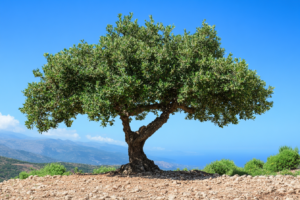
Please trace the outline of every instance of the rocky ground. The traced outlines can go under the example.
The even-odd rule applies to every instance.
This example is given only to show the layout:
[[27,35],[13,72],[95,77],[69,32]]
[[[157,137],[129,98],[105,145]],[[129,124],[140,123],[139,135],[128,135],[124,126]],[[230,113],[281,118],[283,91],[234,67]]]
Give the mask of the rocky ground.
[[44,199],[74,199],[78,200],[97,199],[121,199],[125,200],[144,199],[168,199],[193,200],[191,199],[219,200],[223,199],[228,200],[244,200],[248,199],[259,200],[300,200],[300,176],[295,177],[288,175],[264,176],[250,177],[252,176],[240,176],[236,175],[231,177],[226,175],[220,176],[217,174],[211,174],[200,171],[186,171],[158,171],[154,173],[144,173],[129,175],[123,175],[112,172],[97,175],[87,174],[76,174],[68,176],[47,176],[43,177],[31,176],[25,180],[11,179],[0,184],[0,199],[17,199],[21,200]]

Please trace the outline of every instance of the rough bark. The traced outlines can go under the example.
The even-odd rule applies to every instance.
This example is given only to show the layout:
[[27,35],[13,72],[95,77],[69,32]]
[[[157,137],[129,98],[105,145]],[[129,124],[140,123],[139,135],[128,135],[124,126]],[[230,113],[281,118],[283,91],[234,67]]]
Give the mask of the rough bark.
[[169,115],[176,110],[178,105],[177,105],[176,101],[166,106],[159,106],[163,110],[162,114],[153,121],[149,125],[140,127],[138,131],[131,131],[129,122],[129,118],[130,114],[124,110],[120,116],[123,126],[123,130],[125,133],[125,139],[129,147],[128,150],[129,159],[129,163],[121,166],[117,171],[117,173],[128,174],[147,172],[161,171],[159,167],[153,163],[155,162],[149,159],[148,159],[143,150],[144,145],[146,140],[158,130],[162,125],[166,123],[169,118]]

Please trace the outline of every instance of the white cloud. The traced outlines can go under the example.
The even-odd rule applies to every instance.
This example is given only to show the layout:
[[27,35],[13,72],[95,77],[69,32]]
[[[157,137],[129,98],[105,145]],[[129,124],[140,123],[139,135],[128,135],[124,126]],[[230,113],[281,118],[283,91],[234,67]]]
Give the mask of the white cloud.
[[58,128],[56,129],[51,129],[47,132],[43,132],[42,134],[47,136],[54,137],[60,139],[71,139],[69,140],[76,139],[74,140],[79,139],[80,139],[80,137],[76,132],[76,130],[69,130]]
[[2,115],[0,112],[0,130],[3,130],[10,131],[18,133],[19,132],[23,132],[24,130],[23,128],[19,127],[19,121],[15,119],[13,119],[15,118],[9,115]]
[[85,136],[90,140],[104,142],[117,145],[124,146],[128,146],[126,142],[119,141],[106,137],[106,138],[99,136],[97,136],[93,137],[89,135]]
[[[10,131],[13,132],[17,133],[24,132],[26,129],[19,127],[19,121],[15,119],[12,116],[8,115],[2,115],[0,112],[0,130]],[[76,132],[76,130],[69,130],[63,129],[57,128],[59,129],[52,129],[47,132],[43,132],[42,135],[53,137],[61,139],[68,139],[72,140],[73,139],[80,139],[80,137]],[[39,137],[32,134],[37,134],[31,132],[31,133],[30,136],[32,136]]]

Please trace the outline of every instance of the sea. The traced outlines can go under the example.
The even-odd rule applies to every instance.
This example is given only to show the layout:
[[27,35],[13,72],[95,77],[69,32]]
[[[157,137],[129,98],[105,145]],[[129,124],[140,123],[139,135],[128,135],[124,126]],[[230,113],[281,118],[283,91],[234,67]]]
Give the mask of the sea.
[[166,162],[171,163],[175,163],[181,165],[186,165],[188,170],[195,169],[193,168],[202,169],[207,165],[213,162],[222,160],[223,159],[233,161],[236,166],[244,168],[244,165],[249,161],[253,159],[253,158],[258,159],[266,163],[268,157],[278,154],[277,152],[269,153],[259,152],[253,153],[255,152],[242,152],[235,152],[229,153],[223,152],[220,152],[216,153],[207,153],[203,155],[159,155],[162,157],[167,158]]

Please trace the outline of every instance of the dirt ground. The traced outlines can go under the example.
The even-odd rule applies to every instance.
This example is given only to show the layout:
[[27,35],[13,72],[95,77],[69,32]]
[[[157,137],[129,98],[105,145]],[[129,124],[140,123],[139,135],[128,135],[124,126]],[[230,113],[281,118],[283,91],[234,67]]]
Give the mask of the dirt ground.
[[116,175],[113,173],[108,173],[95,175],[89,174],[76,174],[68,176],[47,176],[43,177],[31,176],[25,180],[11,179],[0,184],[0,199],[30,200],[35,199],[73,199],[77,200],[98,199],[121,199],[125,200],[144,199],[166,199],[170,200],[174,199],[187,200],[197,199],[214,200],[244,200],[248,199],[259,200],[300,200],[300,176],[295,177],[288,175],[264,176],[253,177],[249,176],[240,176],[236,175],[231,177],[226,175],[220,176],[217,174],[211,174],[200,171],[192,171],[187,172],[181,171],[159,171],[155,173],[146,173],[131,175]]

